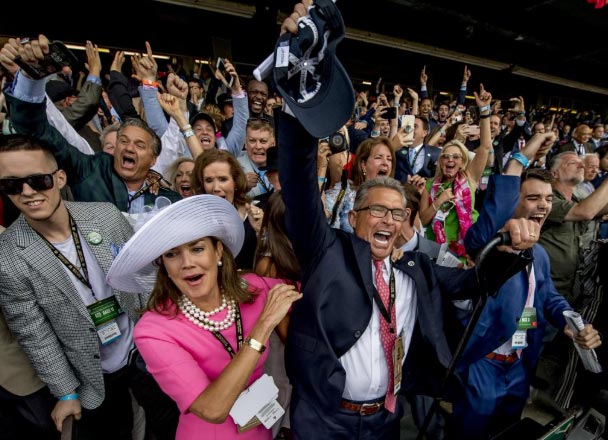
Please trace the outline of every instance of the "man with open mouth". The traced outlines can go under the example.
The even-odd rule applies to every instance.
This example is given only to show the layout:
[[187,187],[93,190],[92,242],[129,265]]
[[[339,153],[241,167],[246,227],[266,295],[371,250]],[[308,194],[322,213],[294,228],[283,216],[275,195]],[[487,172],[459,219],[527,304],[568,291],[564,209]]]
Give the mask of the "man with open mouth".
[[[145,212],[147,206],[154,206],[157,196],[164,196],[173,202],[181,199],[179,194],[161,185],[162,176],[151,170],[161,152],[161,140],[153,130],[141,119],[132,118],[124,121],[117,133],[117,143],[113,155],[103,154],[88,155],[81,152],[69,143],[47,120],[44,87],[44,78],[36,80],[31,78],[21,70],[11,92],[6,94],[11,110],[11,119],[16,133],[31,135],[47,143],[51,148],[61,168],[66,171],[69,185],[76,200],[91,202],[108,202],[117,206],[120,211],[135,214]],[[43,56],[39,49],[36,56],[32,50],[31,55],[22,57],[24,62],[35,64]],[[2,50],[3,56],[16,56],[10,49],[14,42],[9,41]],[[41,35],[37,43],[42,47],[48,47],[48,40]]]
[[[530,389],[530,382],[534,376],[548,322],[573,340],[583,348],[592,349],[602,344],[598,332],[590,323],[575,337],[567,326],[562,312],[573,309],[556,289],[551,277],[548,254],[542,246],[534,245],[530,252],[534,262],[507,281],[494,297],[489,298],[466,346],[457,368],[457,373],[463,382],[464,390],[453,398],[453,413],[448,423],[450,439],[477,439],[488,438],[520,420]],[[538,159],[549,150],[555,140],[553,132],[535,134],[520,153],[511,156],[503,176],[493,176],[483,210],[475,224],[470,228],[465,239],[465,246],[470,255],[475,255],[495,233],[495,229],[510,219],[524,218],[531,221],[530,229],[520,233],[537,235],[549,217],[555,200],[551,173],[541,169],[524,170],[533,160]],[[511,196],[508,188],[517,188],[522,174],[519,197]]]

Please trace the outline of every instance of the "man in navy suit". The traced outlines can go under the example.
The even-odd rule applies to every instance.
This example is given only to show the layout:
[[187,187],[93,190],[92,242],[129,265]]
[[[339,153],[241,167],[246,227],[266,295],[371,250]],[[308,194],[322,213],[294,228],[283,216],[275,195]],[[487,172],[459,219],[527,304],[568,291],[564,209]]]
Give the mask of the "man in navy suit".
[[438,159],[441,149],[437,147],[425,144],[424,141],[429,132],[429,122],[425,117],[416,116],[414,126],[414,140],[411,146],[404,146],[396,151],[396,158],[395,179],[401,182],[406,182],[408,177],[415,175],[419,175],[426,178],[434,176]]
[[[291,407],[291,426],[294,439],[376,439],[399,438],[399,419],[403,411],[395,394],[404,393],[436,395],[451,355],[443,330],[443,295],[452,299],[476,297],[481,290],[474,272],[434,266],[425,254],[410,252],[393,265],[390,256],[395,240],[407,218],[406,203],[402,185],[394,179],[385,177],[366,182],[359,188],[349,220],[356,234],[333,229],[327,223],[318,189],[316,160],[318,141],[295,119],[281,112],[278,125],[278,144],[282,146],[279,164],[279,173],[286,210],[285,221],[288,234],[301,266],[304,297],[293,308],[286,347],[286,367],[293,389]],[[493,250],[486,272],[478,274],[491,293],[506,279],[523,269],[530,260],[524,254]],[[535,244],[526,231],[539,232],[536,224],[527,220],[511,221],[506,229],[512,233],[524,232],[514,238],[514,246],[522,250]],[[299,19],[308,15],[310,0],[299,3],[283,25],[283,30],[297,34]],[[307,129],[314,131],[313,117],[332,119],[334,108],[307,106]],[[324,78],[322,83],[341,82],[340,77]],[[329,10],[333,3],[323,2]]]
[[[464,392],[453,400],[453,414],[447,429],[451,439],[481,439],[497,433],[519,420],[529,393],[530,380],[533,376],[540,353],[544,331],[548,321],[572,338],[572,332],[567,328],[562,312],[571,308],[567,301],[556,290],[551,279],[549,261],[546,251],[539,245],[535,245],[531,251],[535,262],[511,278],[499,289],[496,296],[489,298],[463,353],[456,371],[465,386]],[[543,170],[531,170],[523,173],[519,197],[513,197],[510,189],[518,187],[522,166],[518,161],[510,160],[504,176],[493,176],[495,185],[490,185],[482,213],[466,235],[465,244],[469,254],[474,255],[510,217],[531,219],[540,227],[550,212],[553,198],[550,173]],[[601,344],[599,333],[589,323],[574,339],[583,348],[595,348]],[[535,156],[534,150],[551,134],[533,136],[522,152],[532,160]],[[527,325],[526,316],[532,316],[533,325]]]
[[[286,209],[285,219],[288,233],[302,268],[304,298],[293,308],[286,347],[287,371],[294,389],[291,411],[292,433],[296,439],[398,438],[402,410],[398,403],[392,411],[385,408],[385,397],[394,371],[389,371],[380,336],[381,322],[389,314],[376,298],[375,261],[379,261],[385,285],[394,283],[393,295],[395,318],[389,317],[394,332],[402,338],[404,356],[401,392],[434,395],[451,357],[443,330],[442,293],[455,299],[475,296],[480,291],[473,272],[434,266],[426,255],[410,251],[392,267],[390,254],[403,222],[407,220],[405,198],[401,184],[394,179],[384,178],[365,183],[359,190],[350,219],[356,235],[334,230],[327,225],[318,191],[316,168],[317,140],[311,137],[295,119],[282,113],[279,125],[279,144],[284,146],[280,159],[280,177]],[[490,287],[491,292],[513,273],[519,272],[529,260],[522,255],[496,251],[488,267],[498,271],[484,277],[497,285]],[[524,248],[535,243],[525,233],[517,244]]]

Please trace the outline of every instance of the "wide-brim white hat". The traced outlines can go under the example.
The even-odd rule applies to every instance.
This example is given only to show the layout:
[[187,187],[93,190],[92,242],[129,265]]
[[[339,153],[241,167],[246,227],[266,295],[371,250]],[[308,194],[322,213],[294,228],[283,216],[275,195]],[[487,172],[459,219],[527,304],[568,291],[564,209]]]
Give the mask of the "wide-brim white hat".
[[109,285],[116,289],[129,292],[147,293],[152,290],[156,277],[157,268],[152,264],[157,258],[170,249],[205,237],[216,237],[236,256],[241,250],[244,239],[244,228],[242,220],[234,206],[221,197],[206,194],[193,196],[179,201],[165,208],[145,223],[124,245],[114,260],[107,275],[106,280]]

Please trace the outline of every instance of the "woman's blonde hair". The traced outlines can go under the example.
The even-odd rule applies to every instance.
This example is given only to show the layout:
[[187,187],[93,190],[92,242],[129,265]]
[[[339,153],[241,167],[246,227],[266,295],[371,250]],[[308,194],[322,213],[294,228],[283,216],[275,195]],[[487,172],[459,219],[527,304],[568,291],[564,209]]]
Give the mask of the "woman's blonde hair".
[[[442,150],[439,157],[439,161],[441,160],[441,156],[447,148],[452,147],[457,147],[462,155],[462,163],[461,172],[465,174],[468,179],[468,167],[470,160],[469,151],[465,145],[461,142],[457,140],[450,140],[443,145]],[[439,163],[436,169],[435,178],[443,179],[443,173],[442,168]]]

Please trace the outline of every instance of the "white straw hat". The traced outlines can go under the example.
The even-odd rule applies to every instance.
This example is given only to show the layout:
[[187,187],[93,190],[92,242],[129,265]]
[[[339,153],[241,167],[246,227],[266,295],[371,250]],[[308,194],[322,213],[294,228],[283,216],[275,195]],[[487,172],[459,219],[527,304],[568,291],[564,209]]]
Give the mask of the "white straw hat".
[[204,237],[216,237],[236,256],[241,250],[244,239],[244,228],[243,223],[234,206],[221,197],[206,194],[189,197],[166,207],[148,221],[127,241],[114,260],[106,278],[107,283],[116,289],[129,292],[147,293],[151,291],[155,283],[157,268],[151,263],[168,250]]

